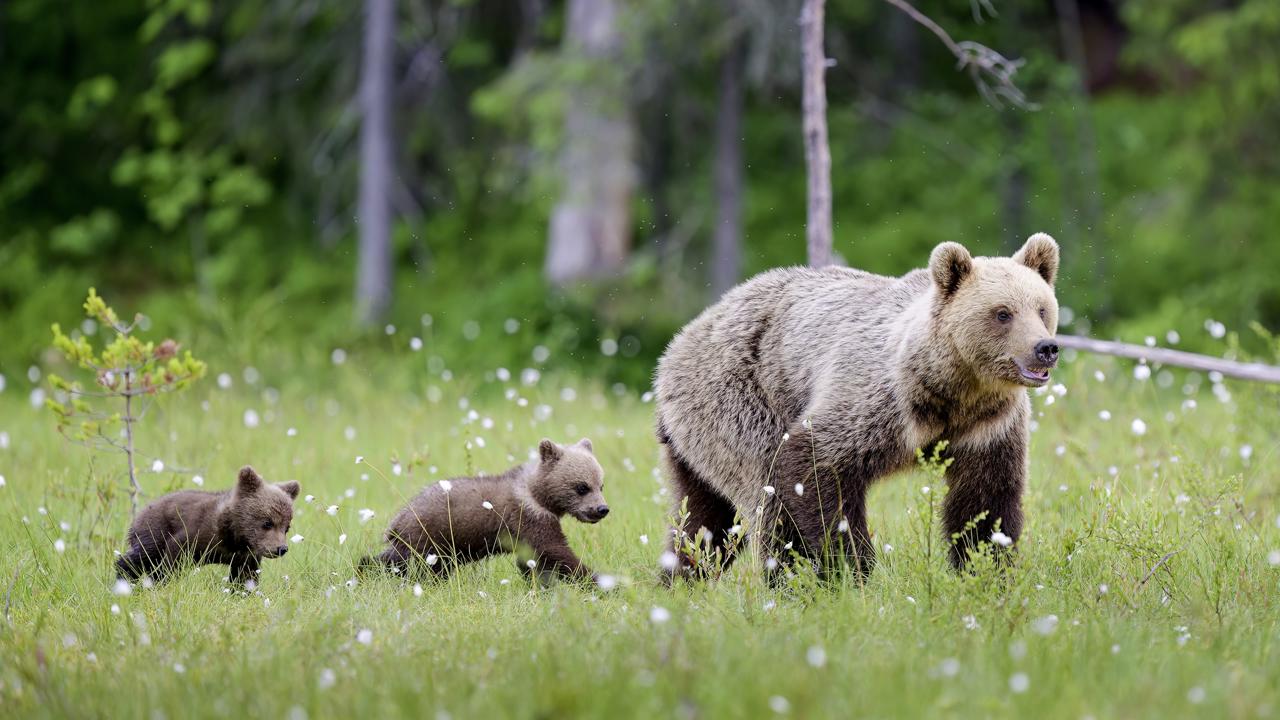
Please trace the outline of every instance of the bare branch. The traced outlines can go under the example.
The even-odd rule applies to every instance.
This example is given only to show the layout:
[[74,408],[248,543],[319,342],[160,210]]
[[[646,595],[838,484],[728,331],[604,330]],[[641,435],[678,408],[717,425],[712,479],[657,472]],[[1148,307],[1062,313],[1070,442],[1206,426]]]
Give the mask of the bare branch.
[[[937,36],[958,61],[958,68],[968,71],[982,97],[996,107],[1003,107],[1005,101],[1017,107],[1028,110],[1038,109],[1038,105],[1028,101],[1024,93],[1015,84],[1014,77],[1017,71],[1026,61],[1019,59],[1008,59],[993,49],[979,43],[970,41],[956,42],[944,29],[905,0],[884,0],[899,9],[916,22]],[[974,0],[989,9],[989,0]]]

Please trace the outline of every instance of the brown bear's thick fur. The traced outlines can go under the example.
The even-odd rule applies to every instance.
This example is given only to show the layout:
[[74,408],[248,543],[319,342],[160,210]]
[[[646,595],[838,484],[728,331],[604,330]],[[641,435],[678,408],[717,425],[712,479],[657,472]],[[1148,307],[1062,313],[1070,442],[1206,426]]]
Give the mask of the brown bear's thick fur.
[[119,558],[116,564],[119,578],[136,580],[145,575],[159,582],[182,560],[189,559],[197,564],[226,564],[230,566],[230,580],[240,583],[256,578],[261,559],[279,557],[287,552],[286,536],[293,516],[292,504],[301,490],[297,480],[275,484],[265,482],[250,466],[241,469],[234,489],[220,492],[180,491],[163,496],[145,507],[133,522],[128,534],[130,550]]
[[392,519],[386,537],[389,547],[375,558],[367,558],[362,565],[378,562],[398,572],[425,571],[443,577],[456,565],[527,546],[532,552],[533,567],[521,566],[526,575],[535,568],[540,575],[553,574],[577,579],[593,577],[570,548],[559,521],[566,513],[583,522],[596,523],[610,511],[603,497],[603,470],[593,455],[589,439],[566,447],[545,439],[540,442],[538,459],[512,468],[498,476],[454,478],[427,487]]
[[957,243],[942,243],[933,251],[928,268],[893,279],[843,267],[779,269],[765,273],[737,287],[690,323],[669,343],[656,375],[657,429],[677,510],[686,502],[681,527],[673,529],[670,547],[681,561],[674,572],[695,573],[716,569],[694,561],[698,543],[722,564],[732,561],[735,522],[759,538],[765,558],[786,563],[793,551],[816,561],[825,572],[841,557],[861,573],[869,572],[875,560],[864,506],[868,489],[877,479],[915,464],[915,451],[948,440],[948,491],[943,510],[945,531],[958,537],[950,552],[953,565],[963,567],[970,549],[999,531],[1016,541],[1022,529],[1021,497],[1026,476],[1030,405],[1025,387],[1045,384],[1056,357],[1057,305],[1053,290],[1060,255],[1055,240],[1037,233],[1011,258],[973,257]]

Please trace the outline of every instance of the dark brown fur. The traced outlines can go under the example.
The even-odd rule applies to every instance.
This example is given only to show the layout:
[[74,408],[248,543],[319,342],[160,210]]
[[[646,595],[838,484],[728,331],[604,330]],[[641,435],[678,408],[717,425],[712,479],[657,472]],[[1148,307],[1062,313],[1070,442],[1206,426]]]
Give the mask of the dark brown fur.
[[386,537],[389,547],[375,558],[367,558],[363,564],[380,563],[397,572],[428,573],[443,577],[459,564],[480,560],[495,554],[531,550],[533,567],[521,564],[523,572],[582,579],[594,576],[570,548],[559,521],[566,513],[584,522],[597,522],[609,512],[602,495],[603,471],[591,452],[591,442],[585,439],[572,446],[562,446],[546,439],[539,444],[539,459],[512,468],[497,476],[464,477],[452,479],[427,487],[392,519]]
[[189,560],[197,564],[226,564],[230,566],[230,580],[240,583],[256,578],[261,559],[277,557],[287,552],[286,536],[292,519],[292,503],[301,490],[297,481],[274,484],[266,483],[250,466],[240,469],[236,487],[232,490],[213,492],[184,490],[163,496],[145,507],[133,522],[128,534],[129,550],[116,561],[118,577],[133,581],[145,576],[161,582],[182,561]]

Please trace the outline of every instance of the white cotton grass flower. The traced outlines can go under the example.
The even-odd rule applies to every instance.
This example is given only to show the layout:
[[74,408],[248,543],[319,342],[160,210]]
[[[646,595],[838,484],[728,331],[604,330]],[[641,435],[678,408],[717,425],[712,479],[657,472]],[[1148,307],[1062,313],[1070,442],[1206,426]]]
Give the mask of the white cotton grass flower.
[[245,427],[251,429],[257,428],[260,424],[260,416],[254,409],[248,409],[244,411],[242,420]]
[[660,606],[654,606],[650,609],[649,618],[653,624],[663,624],[667,622],[671,619],[671,614],[669,610]]
[[493,510],[494,506],[490,501],[486,500],[481,503],[481,504],[484,509],[489,510]]
[[894,549],[892,545],[888,543],[883,544],[883,549],[886,554],[892,553]]
[[639,536],[639,540],[642,545],[647,545],[649,541],[649,538],[647,534],[642,534]]
[[58,538],[53,545],[56,552],[60,554],[64,553],[66,549],[66,542],[62,538]]
[[992,533],[990,541],[1002,547],[1008,547],[1012,545],[1013,541],[1011,537],[1001,531],[997,531]]
[[448,480],[441,480],[438,484],[441,489],[446,493],[448,493],[452,490],[453,486],[452,482]]
[[1151,370],[1149,366],[1140,363],[1139,365],[1135,366],[1133,372],[1134,378],[1139,381],[1147,381],[1151,376]]
[[1205,328],[1214,339],[1220,339],[1224,337],[1226,333],[1226,328],[1224,324],[1212,319],[1208,319],[1205,324]]
[[412,589],[413,595],[416,597],[421,597],[424,591],[422,585],[419,583],[415,583]]
[[1131,424],[1131,430],[1135,435],[1142,436],[1146,434],[1147,430],[1147,425],[1142,419],[1134,419]]
[[331,516],[336,516],[339,510],[339,505],[331,505],[326,508],[325,512]]
[[774,695],[769,698],[769,707],[777,714],[787,714],[790,710],[790,703],[784,696],[778,695]]
[[850,526],[847,518],[842,518],[838,524],[837,528],[838,532],[842,533],[849,532]]
[[1273,567],[1280,567],[1280,550],[1274,550],[1269,552],[1267,558],[1268,564]]
[[1253,453],[1253,448],[1250,444],[1245,444],[1240,447],[1239,452],[1241,459],[1245,461],[1249,461]]
[[1042,636],[1047,636],[1053,633],[1057,628],[1059,624],[1059,618],[1054,613],[1034,620],[1031,624],[1033,631]]
[[803,496],[805,488],[804,483],[796,483],[794,487],[795,494],[798,496]]
[[197,486],[203,486],[204,482],[204,477],[198,474],[192,477],[192,483]]
[[438,562],[439,558],[437,555],[430,553],[424,557],[424,562],[429,566],[434,566]]
[[229,373],[223,372],[218,375],[217,382],[218,387],[224,390],[230,389],[233,384],[233,378]]
[[368,508],[361,508],[358,512],[359,520],[361,524],[365,524],[377,514],[372,510]]
[[314,502],[315,498],[315,496],[311,494],[308,494],[304,496],[304,500],[306,503],[310,503]]
[[1009,679],[1009,687],[1012,692],[1018,694],[1026,692],[1030,686],[1030,681],[1028,675],[1023,672],[1019,672],[1012,675]]
[[185,673],[186,669],[185,665],[179,662],[174,662],[173,667],[174,673],[181,674]]
[[290,539],[291,542],[295,544],[300,543],[304,540],[304,536],[300,534],[294,534]]
[[965,629],[971,631],[979,628],[979,623],[974,615],[970,614],[971,615],[966,615],[962,618],[962,622]]
[[345,363],[347,359],[347,354],[345,350],[341,348],[335,348],[331,353],[330,359],[333,365],[341,365]]
[[607,592],[617,587],[618,583],[618,579],[615,576],[607,574],[601,574],[596,579],[597,586],[603,591]]
[[336,683],[336,674],[332,669],[326,668],[321,670],[318,682],[318,687],[323,690],[330,688]]
[[959,660],[955,658],[945,658],[938,666],[936,671],[937,675],[944,677],[954,677],[959,674],[961,668],[961,664]]
[[1112,415],[1109,411],[1104,409],[1099,412],[1098,416],[1103,422],[1111,420]]
[[1194,686],[1188,690],[1187,697],[1188,702],[1195,704],[1201,704],[1205,699],[1207,694],[1203,687],[1199,686]]
[[373,638],[373,632],[369,629],[362,629],[357,633],[356,638],[357,642],[367,646],[372,644]]
[[343,533],[339,535],[338,541],[339,545],[343,545],[348,537],[346,533]]
[[164,471],[165,465],[163,461],[159,459],[153,461],[151,468],[152,472],[159,473]]
[[415,352],[420,351],[423,347],[423,340],[419,337],[414,336],[410,340],[410,348]]
[[286,434],[289,437],[293,437],[297,436],[298,432],[295,427],[291,427],[287,429]]
[[359,465],[360,464],[364,463],[365,458],[361,455],[357,455],[355,458],[355,464]]
[[776,488],[771,485],[764,485],[763,490],[767,495],[772,495],[776,492]]
[[127,596],[132,594],[133,590],[132,585],[125,579],[121,578],[116,580],[112,587],[112,593],[117,596]]
[[827,658],[824,648],[816,645],[808,648],[806,652],[806,661],[812,667],[817,668],[821,668],[825,666]]
[[674,571],[678,566],[678,558],[674,552],[668,550],[663,552],[659,559],[659,563],[662,568],[668,571]]

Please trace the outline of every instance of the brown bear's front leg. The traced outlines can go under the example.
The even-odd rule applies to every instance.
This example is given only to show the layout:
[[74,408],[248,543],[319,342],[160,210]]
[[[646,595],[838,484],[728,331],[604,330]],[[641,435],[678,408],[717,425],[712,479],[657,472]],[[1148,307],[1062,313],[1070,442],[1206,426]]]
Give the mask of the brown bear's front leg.
[[260,565],[258,559],[251,555],[239,555],[231,559],[230,565],[229,578],[231,583],[239,585],[243,585],[251,580],[257,583],[258,577],[258,572]]
[[[991,543],[998,559],[1006,559],[1006,549],[1018,540],[1022,530],[1023,518],[1021,503],[1027,470],[1026,431],[1025,424],[1015,423],[1008,431],[984,445],[960,445],[951,453],[952,461],[946,473],[949,488],[943,508],[945,530],[951,540],[950,559],[954,568],[963,569],[972,550],[976,550],[984,543]],[[1004,536],[993,539],[993,534],[998,531]]]
[[576,580],[593,579],[594,573],[582,563],[570,547],[558,521],[535,522],[525,526],[519,535],[520,540],[529,544],[533,551],[536,569],[539,576],[555,575]]
[[794,432],[779,451],[773,476],[774,494],[766,504],[764,536],[769,557],[785,563],[794,552],[817,562],[820,575],[826,577],[845,563],[861,577],[865,577],[874,566],[875,556],[866,519],[865,498],[869,482],[862,477],[859,464],[848,459],[831,457],[821,451],[822,443],[813,441],[808,430],[801,428]]

